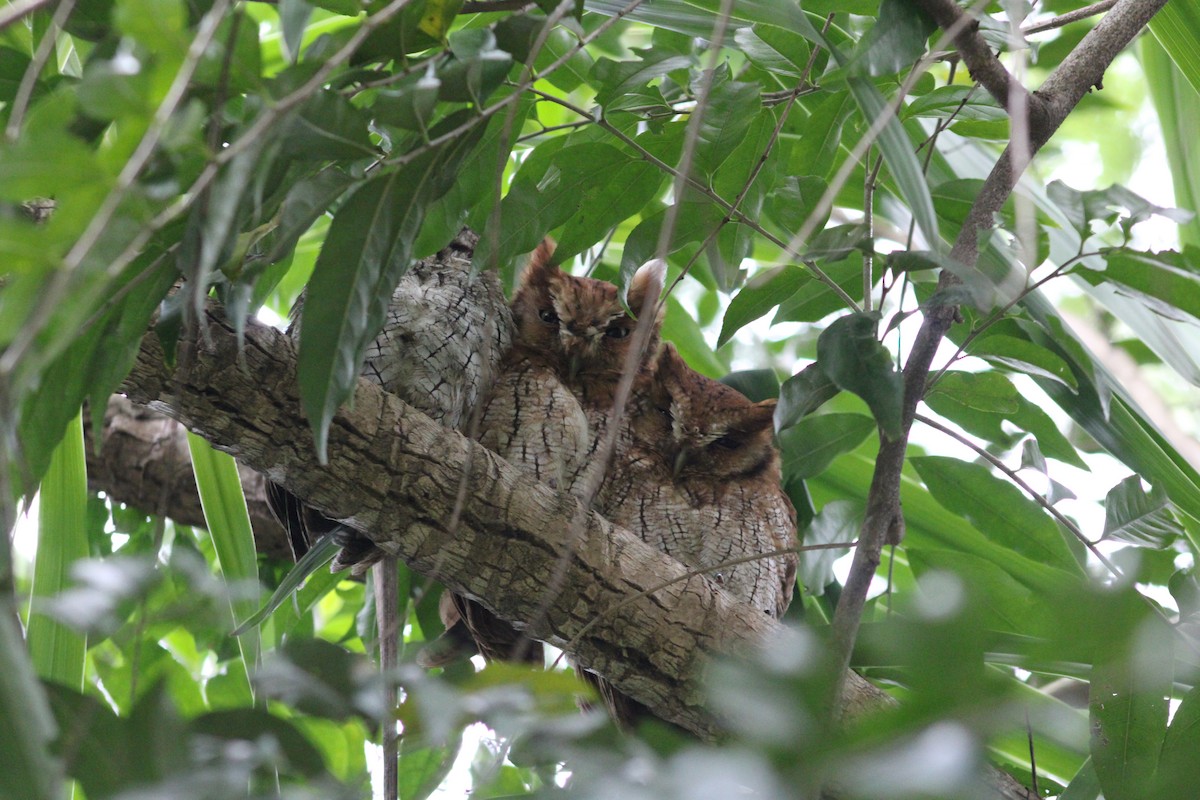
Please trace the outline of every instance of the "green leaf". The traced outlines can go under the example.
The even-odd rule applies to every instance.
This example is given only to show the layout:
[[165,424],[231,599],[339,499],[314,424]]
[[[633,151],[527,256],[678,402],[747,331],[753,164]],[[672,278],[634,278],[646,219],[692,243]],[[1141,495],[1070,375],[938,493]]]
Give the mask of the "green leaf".
[[[407,165],[374,178],[356,190],[340,208],[331,225],[310,280],[303,313],[297,371],[301,397],[313,431],[318,455],[324,462],[329,422],[339,406],[352,392],[368,345],[381,327],[391,293],[411,262],[412,248],[430,204],[445,194],[453,183],[460,163],[485,130],[479,125],[468,134],[433,151],[427,151]],[[442,124],[449,130],[463,119],[456,115]]]
[[987,92],[976,86],[950,85],[939,87],[909,103],[902,111],[901,118],[924,117],[939,119],[965,119],[983,121],[995,121],[1007,119],[1007,114]]
[[1200,28],[1200,10],[1193,5],[1178,3],[1169,3],[1159,11],[1150,21],[1149,28],[1151,32],[1169,54],[1183,75],[1196,91],[1200,92]]
[[970,354],[984,359],[999,366],[1028,375],[1046,378],[1057,381],[1069,388],[1073,388],[1077,385],[1074,375],[1066,362],[1053,352],[1018,337],[1001,334],[994,334],[975,340],[967,350]]
[[[257,556],[252,529],[236,463],[231,456],[214,450],[204,439],[189,431],[187,435],[190,455],[207,527],[212,541],[221,575],[230,587],[258,586]],[[247,690],[259,655],[259,638],[256,631],[251,631],[238,638]],[[235,625],[250,617],[257,606],[257,597],[246,597],[244,592],[234,592],[233,597],[242,594],[242,599],[231,599],[231,615]]]
[[795,123],[799,140],[793,143],[787,172],[798,176],[810,175],[828,179],[837,167],[837,156],[845,121],[854,109],[853,99],[849,91],[833,91],[823,95],[811,109],[807,121]]
[[802,285],[811,282],[812,278],[799,268],[785,266],[757,275],[734,296],[725,314],[720,334],[717,341],[718,348],[727,343],[737,331],[750,322],[763,316],[783,301],[797,292]]
[[743,53],[755,64],[766,71],[776,75],[784,75],[797,79],[804,75],[810,48],[808,42],[802,37],[787,29],[765,24],[757,24],[748,28],[741,28],[735,31],[734,40]]
[[1200,275],[1197,271],[1200,250],[1190,250],[1183,254],[1170,251],[1155,253],[1114,249],[1103,251],[1105,270],[1079,269],[1074,272],[1093,286],[1111,282],[1117,292],[1137,299],[1154,312],[1170,319],[1194,323],[1200,319]]
[[910,459],[931,493],[947,510],[960,515],[995,542],[1040,563],[1080,574],[1081,570],[1056,524],[1039,505],[1010,483],[994,476],[986,467],[947,457],[929,456]]
[[337,92],[327,90],[313,94],[300,110],[289,118],[279,138],[284,154],[296,158],[323,160],[373,158],[378,156],[378,150],[371,142],[369,129],[370,118]]
[[[232,631],[232,635],[238,636],[259,625],[268,618],[291,596],[323,567],[329,564],[340,549],[331,534],[321,537],[288,572],[264,605],[244,620]],[[339,580],[333,573],[327,573],[332,579],[328,581],[319,581],[331,588]]]
[[752,369],[732,372],[722,377],[720,382],[735,389],[754,402],[778,398],[780,383],[773,369]]
[[1138,652],[1128,653],[1100,652],[1090,682],[1089,707],[1092,730],[1091,755],[1106,800],[1144,800],[1146,789],[1152,782],[1167,728],[1168,706],[1167,700],[1172,688],[1171,634],[1156,627],[1145,627],[1132,643]]
[[448,747],[415,747],[410,744],[410,739],[402,739],[398,771],[398,796],[407,800],[424,800],[437,790],[452,768],[461,749],[461,735]]
[[[565,222],[555,250],[555,260],[562,262],[600,241],[608,231],[639,212],[658,195],[664,178],[663,173],[655,165],[642,161],[626,161],[613,169],[606,180],[586,183],[577,188],[577,210]],[[568,176],[575,168],[573,148],[566,148],[554,161],[555,166]]]
[[1164,740],[1155,778],[1154,796],[1166,800],[1183,800],[1195,793],[1197,774],[1196,753],[1200,748],[1200,687],[1193,687],[1183,698],[1176,709]]
[[817,363],[809,365],[783,383],[780,389],[780,394],[775,416],[775,426],[777,431],[783,431],[796,424],[806,416],[834,397],[839,390]]
[[864,415],[848,413],[829,413],[806,417],[780,434],[780,445],[784,475],[789,480],[805,479],[820,474],[837,456],[854,449],[865,440],[876,427],[874,420]]
[[451,35],[450,46],[454,57],[438,70],[437,76],[440,81],[439,97],[442,101],[480,103],[488,98],[507,76],[513,64],[511,54],[496,47],[495,37],[489,29],[463,29]]
[[708,104],[700,122],[694,158],[695,168],[710,175],[714,174],[746,136],[748,130],[762,108],[759,83],[734,82],[730,77],[727,65],[717,70],[708,95]]
[[903,402],[903,378],[896,370],[890,354],[876,338],[877,314],[853,313],[835,320],[818,338],[818,364],[827,377],[840,389],[856,394],[868,404],[880,427],[889,438],[896,439],[903,434],[902,408]]
[[925,54],[926,41],[937,26],[910,0],[881,0],[877,21],[860,43],[859,51],[867,66],[869,74],[875,76],[898,74],[908,69]]
[[1106,515],[1103,537],[1161,549],[1169,545],[1184,534],[1183,528],[1176,517],[1170,500],[1162,489],[1153,486],[1148,492],[1142,489],[1140,477],[1133,475],[1123,480],[1108,492],[1105,503]]
[[[78,412],[69,425],[62,440],[55,449],[40,489],[38,546],[35,559],[32,594],[36,598],[54,597],[67,588],[72,565],[89,555],[87,520],[87,481],[82,420]],[[85,636],[40,613],[35,600],[27,628],[28,645],[31,660],[40,677],[79,689],[83,686],[86,644]]]
[[[829,315],[845,308],[845,301],[827,285],[808,274],[805,281],[792,296],[781,302],[771,324],[787,321],[804,322],[816,322]],[[829,262],[822,261],[817,264],[829,278],[852,297],[862,294],[862,260],[860,255],[856,254],[837,261]]]
[[[828,544],[838,542],[852,542],[857,540],[862,523],[863,512],[860,504],[845,500],[835,500],[825,504],[804,532],[802,544],[807,545]],[[798,577],[807,594],[821,596],[826,586],[835,581],[833,563],[848,551],[828,549],[800,551]]]
[[0,775],[5,776],[0,786],[0,796],[7,800],[59,800],[63,795],[61,763],[51,755],[51,741],[57,734],[56,723],[44,693],[31,664],[15,606],[11,602],[11,593],[0,603]]

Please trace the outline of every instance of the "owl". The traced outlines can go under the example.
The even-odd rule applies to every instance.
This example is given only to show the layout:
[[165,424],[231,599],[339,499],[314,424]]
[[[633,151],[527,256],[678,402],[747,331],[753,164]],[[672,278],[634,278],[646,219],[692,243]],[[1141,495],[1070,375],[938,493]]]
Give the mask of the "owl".
[[[692,569],[701,569],[730,593],[775,618],[781,617],[792,600],[799,560],[793,551],[797,544],[796,513],[782,487],[779,456],[772,443],[775,400],[753,403],[732,388],[692,371],[669,342],[657,354],[651,380],[635,399],[624,441],[600,489],[595,507],[612,520]],[[647,713],[642,706],[600,680],[596,685],[617,722],[629,726]],[[739,560],[762,553],[763,558]]]
[[[501,362],[511,343],[513,322],[496,274],[472,272],[471,261],[478,236],[465,228],[435,256],[417,261],[401,278],[388,305],[383,328],[367,348],[361,374],[446,426],[463,430],[499,372]],[[357,576],[385,555],[367,537],[310,509],[280,487],[271,484],[267,494],[272,507],[289,534],[297,560],[320,535],[333,534],[342,550],[335,558],[332,569],[350,568]],[[288,335],[298,341],[302,322],[303,295],[293,309]]]
[[[593,454],[606,427],[616,388],[623,373],[637,323],[621,304],[616,286],[599,280],[568,275],[553,264],[553,242],[547,238],[532,254],[512,303],[514,341],[482,413],[479,442],[535,478],[560,491],[580,493],[583,476],[592,475]],[[521,651],[529,661],[540,657],[541,647],[522,641],[522,635],[466,598],[458,598],[450,609],[443,607],[443,622],[461,621],[471,632],[485,658],[500,658]],[[665,264],[653,261],[634,274],[628,298],[632,307],[639,310],[648,297],[655,300],[662,289]],[[657,347],[658,319],[653,316],[647,350]],[[635,376],[649,376],[644,356],[634,369]]]
[[691,370],[669,343],[659,353],[652,382],[631,415],[629,444],[621,453],[620,470],[611,470],[597,501],[617,524],[641,519],[636,529],[642,538],[693,569],[708,569],[710,577],[732,594],[777,619],[787,610],[795,587],[798,558],[793,551],[726,566],[727,562],[753,555],[793,549],[797,546],[796,513],[782,486],[779,454],[773,444],[775,400],[753,403],[736,390]]

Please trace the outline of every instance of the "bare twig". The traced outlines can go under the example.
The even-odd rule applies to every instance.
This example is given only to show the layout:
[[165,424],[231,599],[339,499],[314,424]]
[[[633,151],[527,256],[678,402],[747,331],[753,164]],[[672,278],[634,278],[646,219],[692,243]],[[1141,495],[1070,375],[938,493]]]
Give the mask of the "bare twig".
[[1085,7],[1059,15],[1048,20],[1021,28],[1021,33],[1026,36],[1059,28],[1071,23],[1094,16],[1109,10],[1116,4],[1117,0],[1103,0]]

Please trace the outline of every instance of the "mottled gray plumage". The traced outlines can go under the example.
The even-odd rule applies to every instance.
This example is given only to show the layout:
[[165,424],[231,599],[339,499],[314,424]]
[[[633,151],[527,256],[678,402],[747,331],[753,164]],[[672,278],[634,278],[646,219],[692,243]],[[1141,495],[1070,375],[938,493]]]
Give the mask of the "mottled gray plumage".
[[[478,236],[465,228],[439,253],[416,262],[401,279],[393,293],[382,329],[368,347],[361,374],[447,427],[464,430],[485,393],[495,381],[502,359],[511,346],[512,330],[511,314],[495,273],[473,271],[470,264]],[[297,558],[320,536],[333,532],[343,549],[334,560],[333,569],[349,568],[358,576],[384,555],[368,538],[303,506],[298,500],[277,487],[269,493],[273,508],[289,532]],[[298,341],[303,320],[303,295],[293,308],[289,336]]]

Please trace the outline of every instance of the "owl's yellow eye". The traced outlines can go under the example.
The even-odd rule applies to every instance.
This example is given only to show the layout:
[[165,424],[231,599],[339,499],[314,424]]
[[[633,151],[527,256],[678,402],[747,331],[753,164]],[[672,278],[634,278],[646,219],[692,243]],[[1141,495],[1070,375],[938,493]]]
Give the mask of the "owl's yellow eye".
[[550,324],[554,324],[559,321],[559,317],[553,310],[547,309],[543,309],[539,311],[539,316],[543,322]]
[[607,337],[617,339],[622,339],[628,336],[630,332],[630,329],[624,326],[618,325],[613,325],[606,329],[605,334]]

